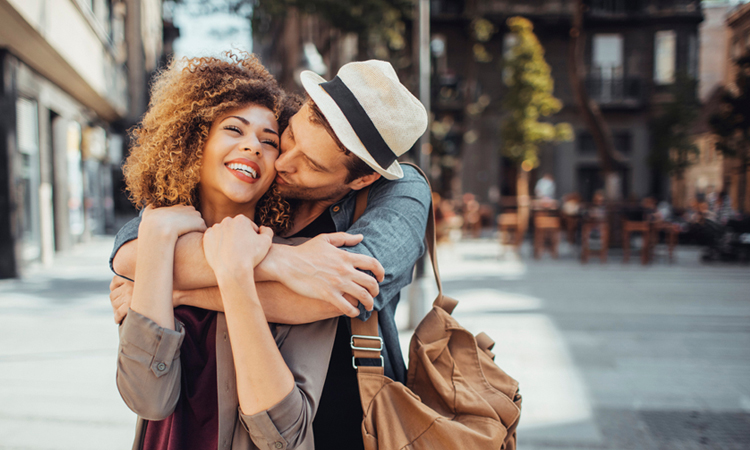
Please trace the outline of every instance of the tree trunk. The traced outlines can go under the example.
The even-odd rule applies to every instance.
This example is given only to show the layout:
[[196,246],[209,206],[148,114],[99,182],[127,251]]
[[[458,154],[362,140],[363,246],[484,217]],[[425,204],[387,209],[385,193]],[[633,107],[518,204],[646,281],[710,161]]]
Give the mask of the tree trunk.
[[686,207],[687,204],[686,199],[686,188],[683,173],[675,174],[674,190],[674,194],[672,200],[673,207],[681,209]]
[[738,187],[737,198],[738,210],[744,214],[750,211],[747,204],[747,185],[748,159],[747,151],[743,151],[740,157],[740,168],[738,176]]
[[289,91],[294,92],[298,90],[294,77],[295,73],[299,67],[300,59],[301,37],[300,30],[301,26],[299,14],[297,8],[289,8],[285,17],[282,34],[282,39],[283,45],[276,47],[283,49],[284,53],[283,62],[279,79],[280,85],[285,89]]
[[369,59],[368,54],[368,35],[366,30],[357,33],[357,61],[365,61]]
[[574,8],[568,55],[568,68],[570,85],[581,114],[592,136],[604,176],[606,196],[608,200],[616,200],[620,198],[622,183],[618,169],[623,160],[622,156],[615,150],[612,134],[597,104],[589,98],[585,85],[586,74],[584,58],[585,36],[583,29],[583,19],[584,7],[583,0],[572,0]]
[[529,181],[529,172],[526,171],[519,167],[517,169],[517,181],[516,185],[517,199],[518,229],[518,245],[520,246],[522,242],[529,224],[530,210]]

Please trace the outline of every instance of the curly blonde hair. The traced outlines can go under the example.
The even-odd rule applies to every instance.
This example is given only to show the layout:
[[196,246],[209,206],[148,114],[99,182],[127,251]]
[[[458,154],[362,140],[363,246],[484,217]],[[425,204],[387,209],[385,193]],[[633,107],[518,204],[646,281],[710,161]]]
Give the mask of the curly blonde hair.
[[[208,57],[174,60],[156,76],[152,88],[149,108],[142,120],[130,133],[133,144],[123,170],[131,201],[139,208],[151,205],[159,207],[180,204],[197,206],[199,202],[197,186],[199,182],[203,151],[213,121],[227,112],[250,105],[264,106],[274,112],[281,128],[285,127],[289,118],[299,107],[299,100],[286,95],[255,56],[242,52],[225,52],[225,59]],[[289,204],[281,198],[274,184],[256,205],[256,222],[274,229],[275,233],[282,233],[291,228],[291,209]]]

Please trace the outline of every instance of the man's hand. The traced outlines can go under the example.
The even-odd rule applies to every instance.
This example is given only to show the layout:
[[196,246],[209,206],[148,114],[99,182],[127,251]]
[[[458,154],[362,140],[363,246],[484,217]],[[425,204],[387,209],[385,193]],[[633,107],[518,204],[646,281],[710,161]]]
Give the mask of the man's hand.
[[[359,310],[349,301],[355,299],[370,311],[373,307],[373,299],[379,292],[378,282],[384,279],[384,270],[378,261],[371,257],[348,252],[337,247],[355,245],[362,241],[362,236],[340,233],[322,234],[295,247],[287,246],[274,246],[264,261],[263,269],[270,276],[298,294],[330,303],[343,313],[351,317],[359,316]],[[376,278],[371,276],[363,271],[370,271]]]
[[126,316],[131,303],[134,283],[119,276],[114,276],[110,285],[110,299],[114,314],[114,319],[115,323],[120,324]]

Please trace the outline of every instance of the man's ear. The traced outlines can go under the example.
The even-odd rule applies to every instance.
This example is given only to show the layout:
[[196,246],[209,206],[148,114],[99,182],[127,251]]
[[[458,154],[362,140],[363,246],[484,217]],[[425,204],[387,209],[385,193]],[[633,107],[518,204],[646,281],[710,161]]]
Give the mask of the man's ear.
[[381,175],[375,172],[368,175],[363,176],[352,181],[347,185],[353,190],[360,190],[370,185],[379,179]]

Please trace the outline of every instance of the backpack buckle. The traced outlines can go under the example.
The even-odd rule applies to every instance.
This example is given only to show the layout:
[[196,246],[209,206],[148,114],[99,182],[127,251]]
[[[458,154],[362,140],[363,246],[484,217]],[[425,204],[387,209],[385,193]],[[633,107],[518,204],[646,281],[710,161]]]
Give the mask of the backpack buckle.
[[[352,350],[362,351],[377,352],[381,352],[384,348],[384,342],[382,338],[378,337],[371,336],[365,335],[352,335],[350,341],[350,346]],[[378,347],[360,347],[355,345],[355,338],[367,340],[378,341],[379,345]],[[352,355],[352,365],[355,370],[358,368],[356,361],[356,357]],[[384,367],[384,359],[382,355],[378,355],[380,359],[380,367]],[[376,358],[360,358],[363,359],[378,359]]]
[[[384,348],[384,343],[382,338],[378,337],[362,335],[352,335],[350,339],[350,345],[353,350],[368,351],[381,352]],[[377,340],[379,343],[379,348],[361,347],[355,346],[354,338],[361,339]]]

